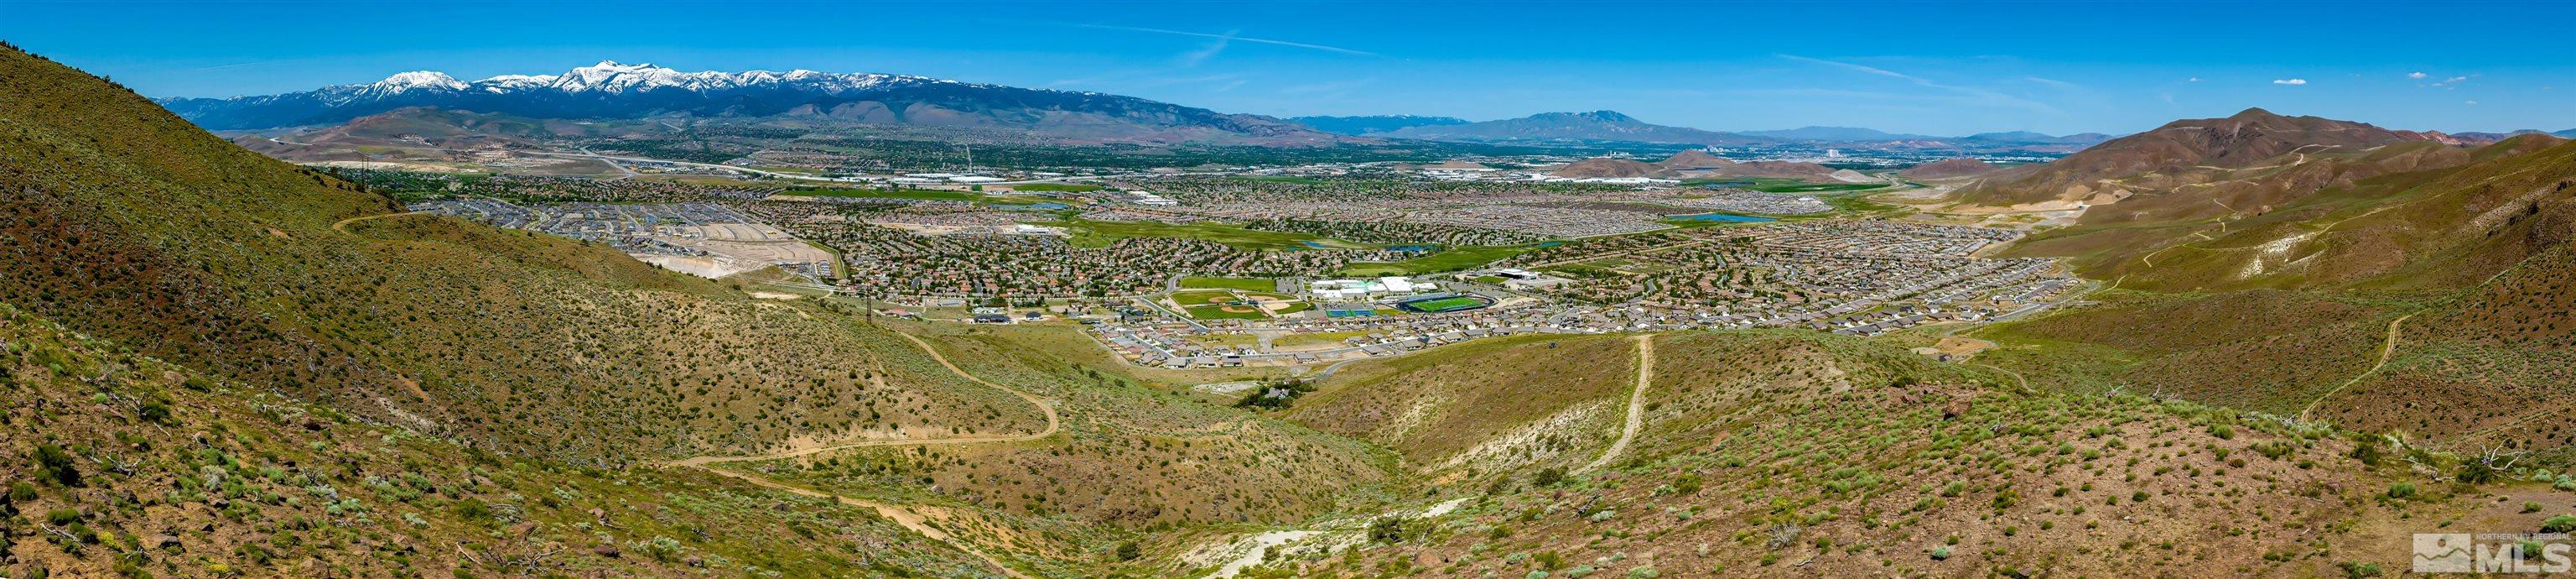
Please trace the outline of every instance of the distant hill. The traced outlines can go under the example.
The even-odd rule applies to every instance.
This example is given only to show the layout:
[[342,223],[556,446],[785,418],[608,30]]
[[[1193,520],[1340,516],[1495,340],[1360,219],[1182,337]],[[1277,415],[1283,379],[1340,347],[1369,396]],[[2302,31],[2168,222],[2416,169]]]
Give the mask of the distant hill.
[[2576,129],[2569,129],[2551,133],[2549,134],[2556,136],[2567,138],[2576,139]]
[[1468,124],[1467,120],[1440,116],[1391,115],[1371,116],[1314,116],[1294,117],[1287,119],[1324,132],[1354,136],[1393,131],[1409,127],[1424,126],[1444,126]]
[[1687,128],[1649,124],[1614,111],[1544,113],[1521,118],[1452,125],[1434,125],[1412,126],[1384,133],[1388,137],[1439,140],[1497,141],[1542,140],[1611,141],[1733,146],[1781,142],[1775,139]]
[[1022,88],[902,75],[806,71],[680,72],[665,67],[604,61],[560,74],[499,76],[468,82],[430,71],[400,73],[374,83],[332,86],[309,91],[229,98],[166,98],[155,101],[192,122],[211,129],[258,129],[335,124],[403,108],[427,107],[550,119],[631,119],[662,115],[735,118],[787,118],[955,128],[1009,128],[1103,140],[1247,142],[1269,144],[1333,143],[1348,139],[1275,118],[1234,114],[1116,95]]
[[1623,178],[1663,176],[1667,169],[1656,165],[1632,160],[1607,158],[1592,158],[1565,165],[1551,172],[1552,176],[1572,178]]
[[[2231,195],[2168,195],[2174,202],[2033,234],[2005,251],[2007,256],[2067,256],[2071,268],[2087,278],[2113,280],[2120,288],[2106,304],[2041,319],[2005,331],[2052,345],[2050,357],[2102,356],[2101,377],[2077,379],[2315,420],[2368,432],[2402,431],[2427,442],[2470,448],[2508,447],[2527,451],[2530,462],[2563,463],[2576,459],[2576,408],[2552,404],[2480,404],[2479,400],[2551,400],[2570,396],[2565,362],[2576,353],[2576,243],[2576,143],[2544,135],[2522,135],[2470,151],[2429,142],[2390,144],[2376,151],[2246,174],[2251,183],[2229,191],[2275,190],[2337,173],[2377,171],[2367,178],[2323,180],[2321,189],[2266,207],[2247,206]],[[2181,210],[2224,203],[2239,210],[2214,216]],[[2056,362],[2054,368],[2082,368],[2089,364]]]
[[1936,140],[1942,138],[1932,136],[1889,133],[1873,129],[1849,127],[1808,126],[1795,129],[1758,131],[1739,131],[1744,135],[1806,141],[1883,141],[1906,140]]
[[[723,284],[658,269],[605,246],[423,215],[403,215],[401,204],[326,174],[260,156],[206,133],[121,87],[12,49],[1,49],[0,125],[0,184],[16,200],[0,210],[0,236],[22,252],[0,262],[0,300],[90,334],[233,380],[256,383],[369,420],[502,451],[588,465],[622,465],[691,453],[765,450],[814,434],[940,429],[970,414],[978,427],[1025,432],[1043,422],[1027,405],[994,407],[1000,394],[927,365],[902,337],[829,313],[796,314]],[[846,365],[815,366],[814,359],[846,359]],[[773,417],[798,412],[797,425]]]
[[1974,158],[1959,157],[1946,159],[1922,164],[1897,172],[1901,176],[1912,178],[1931,179],[1951,178],[1978,175],[1997,170],[1996,166]]
[[1693,149],[1674,154],[1666,159],[1656,164],[1669,169],[1711,169],[1727,167],[1735,164],[1733,161],[1716,156],[1703,150]]
[[2050,203],[2072,206],[2077,203],[2106,203],[2157,185],[2129,182],[2125,178],[2153,174],[2164,181],[2195,182],[2198,178],[2175,178],[2179,175],[2257,166],[2280,157],[2330,152],[2349,152],[2387,144],[2436,141],[2438,135],[2385,129],[2366,124],[2313,117],[2287,117],[2256,108],[2225,118],[2176,121],[2154,130],[2104,142],[2050,163],[2017,167],[1997,172],[1958,192],[1957,199],[1967,203],[1993,206]]

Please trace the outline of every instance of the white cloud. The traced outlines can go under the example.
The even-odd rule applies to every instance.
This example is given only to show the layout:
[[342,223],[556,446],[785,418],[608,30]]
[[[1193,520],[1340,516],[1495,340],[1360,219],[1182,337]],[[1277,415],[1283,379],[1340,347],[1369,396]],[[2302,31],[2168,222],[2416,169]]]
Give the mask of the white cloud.
[[1841,68],[1868,74],[1904,80],[1919,86],[1946,90],[1983,99],[1993,104],[2012,106],[2049,114],[2062,114],[2059,110],[2047,104],[2005,94],[1987,89],[1939,83],[1926,78],[1884,69],[1859,64],[1787,54],[1775,54],[1781,58],[1801,62]]
[[2062,89],[2082,89],[2083,87],[2075,83],[2035,76],[2026,76],[2025,79],[2034,82]]
[[2417,72],[2413,72],[2405,76],[2411,79],[2423,79],[2429,76],[2427,73],[2419,71]]
[[2187,79],[2186,82],[2190,82],[2195,83],[2204,81],[2203,79],[2195,76]]
[[1183,67],[1194,67],[1217,55],[1225,50],[1230,42],[1235,38],[1235,32],[1230,31],[1216,38],[1212,43],[1203,48],[1186,52],[1176,57],[1176,65]]
[[1244,42],[1309,49],[1355,56],[1381,56],[1375,53],[1333,46],[1269,39],[1238,36],[1233,33],[1219,34],[1152,28],[1071,23],[1072,26],[1097,29],[1152,33],[1216,39],[1223,39],[1228,42]]
[[2302,78],[2291,78],[2289,79],[2277,79],[2270,82],[2276,85],[2305,85],[2308,81]]
[[2478,104],[2478,101],[2472,100],[2468,100],[2463,104],[2473,106]]

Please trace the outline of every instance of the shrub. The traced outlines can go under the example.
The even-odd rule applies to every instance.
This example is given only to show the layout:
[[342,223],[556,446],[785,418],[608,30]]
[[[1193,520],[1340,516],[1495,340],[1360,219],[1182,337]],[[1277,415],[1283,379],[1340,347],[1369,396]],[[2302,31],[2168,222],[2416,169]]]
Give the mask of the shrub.
[[60,447],[52,444],[38,444],[35,451],[35,460],[37,464],[39,477],[50,480],[67,487],[80,486],[82,478],[74,458]]
[[1934,548],[1931,552],[1930,556],[1933,560],[1938,561],[1945,560],[1951,556],[1951,549],[1947,546],[1940,546]]
[[2502,477],[2502,473],[2491,465],[2482,461],[2472,461],[2465,465],[2457,476],[2457,480],[2462,483],[2473,484],[2487,484],[2495,482]]
[[2576,532],[2576,515],[2558,515],[2544,521],[2540,530],[2545,533],[2561,533]]
[[2417,485],[2410,483],[2397,483],[2391,485],[2386,494],[2387,498],[2402,499],[2414,498],[2418,493]]
[[1550,486],[1562,481],[1566,475],[1561,467],[1547,467],[1536,472],[1532,477],[1532,486],[1543,487]]
[[1368,536],[1373,541],[1385,543],[1395,543],[1404,540],[1406,530],[1403,520],[1395,517],[1384,517],[1372,521],[1369,527]]
[[1700,476],[1696,473],[1686,473],[1676,478],[1673,485],[1676,493],[1684,495],[1696,493],[1701,489],[1702,481]]
[[453,512],[461,518],[472,523],[485,523],[491,521],[493,514],[488,504],[478,498],[466,498],[456,502],[453,506]]
[[2348,579],[2364,579],[2383,575],[2383,571],[2376,563],[2366,562],[2348,562],[2339,564]]
[[2368,466],[2374,467],[2379,466],[2384,458],[2384,454],[2375,440],[2366,437],[2357,442],[2351,457]]

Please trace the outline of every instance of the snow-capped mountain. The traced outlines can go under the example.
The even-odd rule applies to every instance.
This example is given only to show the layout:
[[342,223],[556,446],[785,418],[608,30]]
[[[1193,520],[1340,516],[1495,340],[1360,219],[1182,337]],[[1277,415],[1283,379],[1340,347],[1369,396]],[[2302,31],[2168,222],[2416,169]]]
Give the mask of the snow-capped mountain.
[[1097,93],[1031,89],[903,75],[810,71],[683,72],[659,66],[606,61],[557,74],[498,76],[467,82],[433,71],[404,72],[373,83],[332,86],[305,92],[230,98],[170,98],[157,101],[188,120],[211,129],[256,129],[333,124],[407,107],[427,107],[542,118],[617,119],[672,114],[706,117],[808,117],[874,123],[1080,131],[1095,137],[1138,132],[1190,134],[1331,142],[1339,138],[1270,117],[1229,114],[1124,96]]

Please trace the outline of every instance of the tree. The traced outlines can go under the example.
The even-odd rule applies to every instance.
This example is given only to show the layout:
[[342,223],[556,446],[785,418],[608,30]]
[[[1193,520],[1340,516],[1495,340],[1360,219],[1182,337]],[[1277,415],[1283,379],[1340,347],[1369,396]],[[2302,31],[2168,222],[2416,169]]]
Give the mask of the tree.
[[1133,561],[1141,556],[1141,547],[1136,541],[1130,540],[1119,544],[1115,549],[1113,555],[1120,561]]

